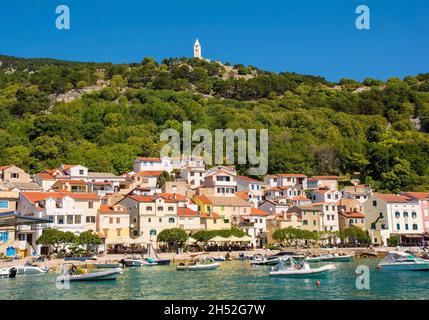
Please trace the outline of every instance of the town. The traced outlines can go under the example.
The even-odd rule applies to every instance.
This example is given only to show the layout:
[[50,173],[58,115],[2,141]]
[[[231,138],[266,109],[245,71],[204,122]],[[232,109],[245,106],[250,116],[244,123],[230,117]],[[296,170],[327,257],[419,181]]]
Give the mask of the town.
[[[278,243],[273,237],[277,230],[291,228],[310,231],[324,236],[325,244],[335,246],[343,244],[348,239],[340,239],[339,234],[349,228],[358,228],[369,233],[371,246],[387,246],[396,238],[396,244],[421,246],[426,244],[429,230],[429,192],[405,192],[401,194],[384,194],[375,192],[370,186],[353,181],[340,188],[338,176],[308,176],[298,173],[289,173],[266,175],[262,181],[238,175],[234,166],[216,166],[207,169],[201,156],[155,158],[139,157],[134,160],[134,170],[119,176],[103,172],[91,172],[82,165],[65,165],[31,175],[15,165],[0,166],[0,231],[3,255],[11,243],[19,244],[17,251],[23,256],[49,254],[52,248],[37,244],[37,240],[45,230],[52,228],[78,235],[86,231],[92,231],[102,239],[106,252],[120,252],[120,248],[132,244],[146,245],[150,243],[158,248],[163,244],[156,239],[164,229],[181,228],[190,236],[202,230],[206,231],[239,229],[245,232],[247,245],[253,248],[263,248]],[[16,223],[18,218],[29,219],[32,223]],[[4,224],[12,217],[16,218],[14,226]]]

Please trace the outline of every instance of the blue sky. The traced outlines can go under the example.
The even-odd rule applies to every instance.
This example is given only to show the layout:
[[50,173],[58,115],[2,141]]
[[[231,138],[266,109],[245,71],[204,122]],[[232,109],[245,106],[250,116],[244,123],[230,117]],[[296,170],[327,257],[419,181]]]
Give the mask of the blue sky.
[[[266,0],[262,1],[242,0],[218,0],[214,1],[194,0],[160,0],[156,1],[136,0],[1,0],[0,19],[0,54],[28,57],[46,57],[81,61],[140,62],[144,56],[151,56],[158,60],[168,57],[192,56],[192,46],[197,36],[200,40],[205,57],[226,62],[248,64],[270,71],[289,71],[323,76],[332,82],[344,77],[359,79],[370,77],[385,79],[394,76],[401,77],[429,71],[429,1],[425,0]],[[55,7],[61,4],[69,5],[71,13],[71,30],[60,31],[55,28]],[[359,4],[368,5],[371,11],[371,30],[358,30],[355,26],[356,15],[355,10]]]

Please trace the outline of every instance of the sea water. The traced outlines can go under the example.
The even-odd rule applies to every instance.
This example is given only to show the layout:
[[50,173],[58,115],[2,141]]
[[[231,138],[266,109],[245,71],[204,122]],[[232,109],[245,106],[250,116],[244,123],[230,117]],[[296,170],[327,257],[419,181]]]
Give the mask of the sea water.
[[[429,279],[429,272],[386,272],[375,269],[379,259],[355,259],[350,262],[344,262],[334,263],[338,269],[324,276],[316,276],[309,279],[297,279],[269,277],[270,266],[251,266],[249,261],[241,261],[221,262],[221,267],[215,270],[199,271],[176,271],[175,265],[134,268],[126,268],[121,276],[115,281],[89,282],[71,282],[69,288],[57,288],[55,280],[58,274],[54,273],[39,275],[18,276],[14,279],[0,279],[0,299],[164,299],[203,299],[207,300],[220,299],[280,300],[285,299],[418,299],[428,299]],[[358,289],[356,268],[361,265],[369,266],[369,289]],[[316,267],[326,263],[318,263],[311,266]],[[316,281],[320,281],[320,286],[316,286]]]

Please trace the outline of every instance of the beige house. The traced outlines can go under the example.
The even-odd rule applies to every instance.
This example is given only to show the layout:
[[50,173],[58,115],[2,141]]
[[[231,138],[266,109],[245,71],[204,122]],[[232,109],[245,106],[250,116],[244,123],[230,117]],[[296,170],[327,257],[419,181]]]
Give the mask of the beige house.
[[366,230],[365,219],[365,215],[357,211],[348,211],[350,212],[344,211],[346,212],[340,212],[339,215],[339,227],[340,231],[344,231],[346,229],[353,226],[359,228],[363,230]]
[[193,201],[198,205],[200,213],[217,213],[226,223],[230,223],[232,225],[238,225],[240,216],[249,215],[251,211],[251,206],[249,203],[238,197],[232,196],[227,197],[215,196],[203,196],[199,195],[194,197]]
[[19,197],[19,192],[1,191],[0,192],[0,213],[14,211],[16,211]]
[[117,204],[109,206],[110,205],[101,205],[98,211],[97,220],[97,231],[100,236],[104,238],[106,244],[114,244],[121,243],[121,239],[128,239],[129,235],[130,217],[127,210],[124,206]]
[[132,238],[139,238],[145,243],[156,242],[158,234],[165,229],[176,228],[179,226],[178,212],[179,202],[175,197],[167,195],[139,196],[129,195],[119,202],[119,203],[127,209],[130,215],[130,229]]
[[0,166],[0,182],[3,182],[8,183],[6,182],[15,183],[25,183],[30,182],[30,175],[20,168],[14,165],[8,165],[4,166]]

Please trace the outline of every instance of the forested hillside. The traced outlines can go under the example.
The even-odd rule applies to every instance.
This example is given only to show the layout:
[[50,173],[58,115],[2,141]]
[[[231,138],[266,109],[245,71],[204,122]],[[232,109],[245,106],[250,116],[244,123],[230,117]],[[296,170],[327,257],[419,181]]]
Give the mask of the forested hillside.
[[[13,163],[33,173],[65,163],[82,164],[93,170],[123,173],[131,169],[136,155],[159,156],[160,147],[159,134],[163,129],[172,127],[180,130],[182,121],[191,119],[194,128],[269,128],[269,173],[301,172],[311,175],[333,174],[348,177],[353,174],[382,191],[429,190],[429,73],[400,79],[392,78],[385,82],[366,78],[362,83],[346,78],[337,83],[331,83],[320,77],[299,75],[292,73],[273,73],[241,65],[232,66],[195,59],[166,59],[161,64],[147,57],[139,64],[82,63],[68,62],[49,59],[22,59],[0,56],[0,164]],[[57,101],[60,94],[77,91],[80,97],[68,103]],[[91,92],[79,91],[90,86],[97,88]]]

